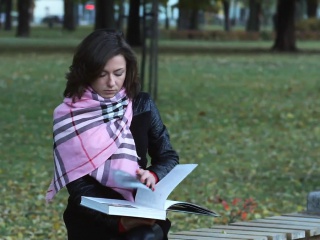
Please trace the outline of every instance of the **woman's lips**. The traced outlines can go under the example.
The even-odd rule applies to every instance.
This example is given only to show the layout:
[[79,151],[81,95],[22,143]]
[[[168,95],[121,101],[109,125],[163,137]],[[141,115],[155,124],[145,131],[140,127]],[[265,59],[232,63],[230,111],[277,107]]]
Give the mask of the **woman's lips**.
[[115,90],[104,90],[104,92],[108,94],[112,94],[116,92]]

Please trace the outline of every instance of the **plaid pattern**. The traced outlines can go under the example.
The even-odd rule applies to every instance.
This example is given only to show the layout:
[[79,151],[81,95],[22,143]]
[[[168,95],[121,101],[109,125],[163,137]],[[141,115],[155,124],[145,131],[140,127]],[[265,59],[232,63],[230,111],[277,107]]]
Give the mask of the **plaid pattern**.
[[112,188],[120,193],[128,200],[133,201],[132,190],[122,188],[114,182],[112,174],[114,170],[122,170],[134,176],[137,169],[138,169],[137,156],[134,140],[129,128],[132,120],[132,103],[127,97],[124,89],[110,99],[105,99],[98,95],[91,89],[87,89],[82,98],[74,103],[71,98],[65,98],[63,103],[56,108],[54,112],[53,131],[54,147],[53,145],[54,165],[54,177],[47,192],[46,200],[50,201],[59,190],[69,183],[83,176],[88,174],[104,185]]

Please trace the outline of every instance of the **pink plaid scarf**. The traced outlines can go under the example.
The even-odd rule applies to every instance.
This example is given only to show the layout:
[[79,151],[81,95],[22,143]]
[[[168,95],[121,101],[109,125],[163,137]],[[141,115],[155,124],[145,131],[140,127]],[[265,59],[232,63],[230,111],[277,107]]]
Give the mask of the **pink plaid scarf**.
[[82,98],[74,103],[71,98],[65,98],[63,103],[56,108],[54,112],[53,132],[54,144],[53,148],[54,162],[54,177],[47,192],[46,201],[52,200],[56,193],[67,184],[79,178],[88,174],[104,185],[112,188],[123,195],[125,199],[133,201],[132,190],[122,188],[115,183],[112,176],[114,170],[122,170],[134,176],[136,175],[136,171],[139,167],[137,162],[138,158],[133,138],[129,128],[132,120],[132,102],[127,98],[124,88],[111,99],[105,99],[100,96],[91,89],[87,89]]

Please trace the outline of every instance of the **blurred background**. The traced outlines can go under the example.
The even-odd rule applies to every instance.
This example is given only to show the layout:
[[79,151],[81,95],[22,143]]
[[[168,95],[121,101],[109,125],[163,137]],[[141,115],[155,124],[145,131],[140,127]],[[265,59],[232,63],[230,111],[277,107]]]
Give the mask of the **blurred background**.
[[173,146],[179,153],[181,163],[199,163],[198,167],[171,193],[170,199],[197,203],[218,212],[222,217],[218,218],[172,213],[167,213],[172,222],[172,232],[267,217],[280,214],[305,211],[308,192],[320,189],[320,97],[319,65],[320,43],[320,9],[318,0],[168,0],[98,0],[94,1],[64,0],[0,0],[0,208],[0,239],[66,239],[66,231],[62,217],[68,196],[66,189],[62,190],[49,205],[44,198],[53,174],[52,141],[52,111],[63,99],[62,94],[66,84],[65,75],[71,63],[74,50],[78,43],[94,29],[113,28],[121,30],[137,54],[143,91],[149,92],[156,101],[163,120],[168,128]]
[[[279,35],[290,35],[291,39],[288,44],[293,45],[294,37],[298,39],[317,39],[320,25],[318,18],[320,14],[317,0],[271,1],[251,0],[204,0],[200,1],[184,0],[160,0],[156,1],[146,0],[111,0],[107,1],[101,0],[91,1],[69,0],[0,0],[0,26],[3,31],[13,31],[17,36],[24,37],[32,36],[32,30],[37,27],[60,28],[67,31],[73,31],[84,26],[90,26],[94,28],[115,28],[123,30],[131,44],[140,45],[142,34],[142,19],[146,19],[146,23],[157,17],[157,27],[160,31],[159,36],[167,39],[186,38],[216,40],[226,39],[231,40],[270,40]],[[276,48],[285,48],[285,46],[276,46]]]

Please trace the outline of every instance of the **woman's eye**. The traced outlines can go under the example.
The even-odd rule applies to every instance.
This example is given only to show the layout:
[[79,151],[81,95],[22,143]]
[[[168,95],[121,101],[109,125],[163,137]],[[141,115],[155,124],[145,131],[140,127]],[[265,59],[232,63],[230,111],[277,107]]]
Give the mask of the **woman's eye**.
[[116,72],[114,75],[118,77],[122,76],[123,74],[123,72]]
[[99,77],[101,78],[102,77],[106,76],[106,73],[104,72],[102,72]]

